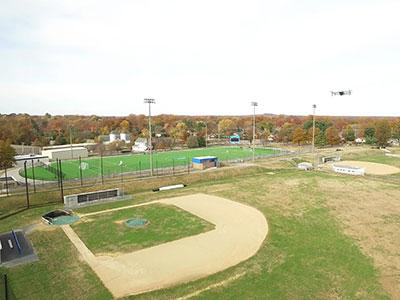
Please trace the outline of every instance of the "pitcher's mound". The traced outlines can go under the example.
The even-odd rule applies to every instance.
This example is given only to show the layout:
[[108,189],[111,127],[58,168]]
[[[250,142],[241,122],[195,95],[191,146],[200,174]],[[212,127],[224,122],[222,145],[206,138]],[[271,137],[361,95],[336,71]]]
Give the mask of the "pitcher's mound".
[[366,174],[377,175],[387,175],[394,174],[400,172],[400,169],[396,167],[384,164],[370,162],[360,161],[341,161],[340,164],[347,165],[347,166],[360,167],[365,169]]

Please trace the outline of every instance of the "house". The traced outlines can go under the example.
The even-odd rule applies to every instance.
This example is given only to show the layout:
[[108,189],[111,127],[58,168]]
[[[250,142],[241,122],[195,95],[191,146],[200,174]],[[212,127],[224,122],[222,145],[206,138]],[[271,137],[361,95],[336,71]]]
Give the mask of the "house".
[[398,146],[400,145],[400,141],[397,139],[390,139],[388,142],[389,145],[394,146]]
[[148,146],[148,142],[146,138],[142,138],[140,137],[138,138],[137,138],[133,146],[132,147],[132,151],[135,152],[143,152],[147,151],[149,147]]
[[123,133],[121,133],[112,131],[108,136],[99,136],[99,140],[100,140],[104,143],[102,144],[107,144],[119,141],[123,141],[126,143],[130,143],[131,141],[131,135],[128,133],[121,132]]
[[364,144],[366,142],[364,138],[356,138],[355,141],[356,144]]

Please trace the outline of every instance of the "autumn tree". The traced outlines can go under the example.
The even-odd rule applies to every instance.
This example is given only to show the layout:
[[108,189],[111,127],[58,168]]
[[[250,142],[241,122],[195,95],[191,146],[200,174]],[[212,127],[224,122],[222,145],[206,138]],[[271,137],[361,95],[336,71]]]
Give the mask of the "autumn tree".
[[130,131],[130,124],[128,120],[124,120],[120,122],[119,126],[122,132],[126,133]]
[[340,139],[338,130],[333,125],[326,130],[326,140],[328,144],[334,146],[332,145],[337,145],[340,143]]
[[0,168],[3,169],[12,167],[15,162],[15,158],[14,158],[16,154],[15,150],[11,145],[9,141],[6,141],[0,140]]
[[375,144],[377,142],[376,135],[376,131],[374,127],[366,127],[364,130],[364,137],[367,144]]
[[176,134],[177,138],[185,142],[187,142],[186,141],[188,137],[188,129],[187,125],[183,122],[179,122],[176,126],[175,128],[176,130]]
[[392,129],[392,137],[395,139],[400,141],[400,119],[399,121],[395,122]]
[[300,146],[305,140],[305,133],[303,129],[299,127],[297,127],[293,132],[292,138],[292,142]]
[[278,140],[282,142],[287,143],[291,141],[294,128],[293,129],[293,124],[289,123],[285,123],[280,129],[278,133]]
[[377,142],[379,146],[386,146],[391,136],[391,128],[389,122],[386,120],[382,120],[376,123],[376,136]]
[[223,134],[226,135],[230,135],[234,133],[237,129],[237,127],[234,121],[230,119],[222,119],[218,124],[218,131]]
[[344,137],[346,141],[348,141],[353,142],[355,139],[355,132],[352,126],[350,125],[349,125],[345,128],[344,133]]
[[189,136],[187,139],[187,144],[188,148],[197,148],[199,147],[198,138],[195,136]]

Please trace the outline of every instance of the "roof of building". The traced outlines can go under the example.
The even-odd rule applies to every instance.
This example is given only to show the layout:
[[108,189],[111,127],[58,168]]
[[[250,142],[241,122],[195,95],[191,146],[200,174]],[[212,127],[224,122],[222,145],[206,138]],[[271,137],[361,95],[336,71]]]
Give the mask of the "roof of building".
[[333,165],[333,167],[338,168],[344,168],[352,170],[364,170],[364,168],[355,166],[341,165]]
[[[56,152],[71,151],[71,148],[63,148],[59,149],[50,149],[44,150],[41,152],[47,151]],[[73,146],[72,151],[81,150],[86,150],[87,152],[87,148],[83,147],[74,147]]]

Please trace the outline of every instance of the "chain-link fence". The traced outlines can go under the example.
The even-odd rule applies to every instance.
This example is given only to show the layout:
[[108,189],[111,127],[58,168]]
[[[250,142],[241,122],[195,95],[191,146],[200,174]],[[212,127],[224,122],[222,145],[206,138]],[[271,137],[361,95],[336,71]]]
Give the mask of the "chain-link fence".
[[[203,171],[193,169],[191,162],[191,157],[179,157],[169,160],[159,160],[155,158],[152,163],[152,171],[149,167],[148,161],[140,161],[133,164],[111,164],[105,159],[100,159],[89,166],[85,166],[86,162],[68,161],[59,161],[52,165],[49,180],[40,180],[34,177],[40,172],[44,170],[48,171],[49,168],[44,168],[41,164],[37,164],[29,171],[25,171],[23,167],[19,171],[19,180],[15,180],[13,176],[8,176],[8,180],[7,184],[2,180],[0,188],[0,197],[4,197],[8,195],[14,195],[39,192],[64,190],[73,189],[81,187],[91,187],[109,184],[127,183],[142,178],[169,176],[187,174]],[[300,154],[304,152],[291,152],[280,149],[272,149],[277,150],[272,153],[261,155],[255,155],[255,160],[285,156],[296,154]],[[225,160],[218,162],[223,166],[247,163],[253,160],[252,155],[237,159]],[[29,178],[26,179],[24,172],[31,172],[27,174]]]

